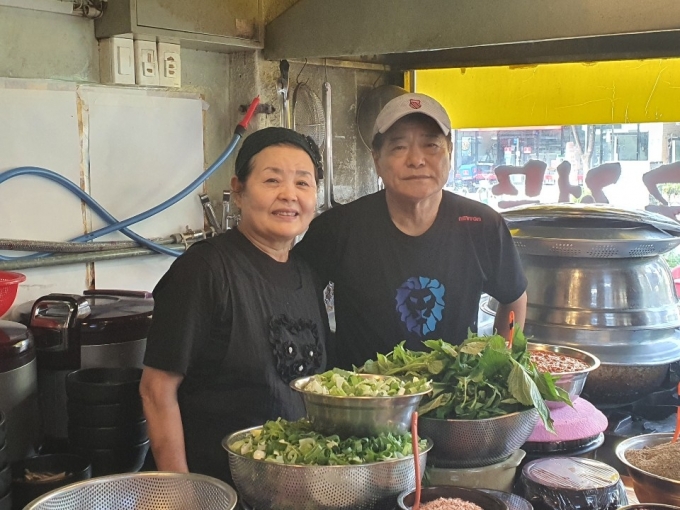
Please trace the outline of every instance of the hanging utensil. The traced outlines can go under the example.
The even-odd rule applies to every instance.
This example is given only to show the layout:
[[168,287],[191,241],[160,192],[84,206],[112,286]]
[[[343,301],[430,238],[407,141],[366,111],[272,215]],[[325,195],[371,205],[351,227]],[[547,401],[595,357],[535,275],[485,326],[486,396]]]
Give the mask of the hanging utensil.
[[223,232],[222,227],[219,223],[214,209],[207,194],[199,194],[199,198],[201,202],[207,220],[211,227],[218,233]]
[[411,510],[419,510],[420,506],[421,490],[420,461],[419,456],[418,433],[418,428],[417,424],[418,418],[418,414],[416,410],[412,415],[411,422],[412,450],[414,459],[415,479],[415,494],[414,503]]
[[325,114],[326,135],[325,138],[325,149],[324,154],[325,158],[324,165],[325,169],[324,182],[324,209],[327,210],[333,206],[333,165],[332,150],[333,152],[332,135],[331,84],[326,80],[323,84],[323,94]]
[[289,108],[289,70],[290,66],[288,60],[280,60],[280,76],[277,82],[277,93],[281,98],[281,125],[285,128],[290,128],[291,124]]
[[326,136],[326,123],[324,109],[322,102],[318,95],[305,83],[297,83],[293,93],[293,104],[292,111],[293,129],[299,133],[312,138],[319,148],[323,150]]

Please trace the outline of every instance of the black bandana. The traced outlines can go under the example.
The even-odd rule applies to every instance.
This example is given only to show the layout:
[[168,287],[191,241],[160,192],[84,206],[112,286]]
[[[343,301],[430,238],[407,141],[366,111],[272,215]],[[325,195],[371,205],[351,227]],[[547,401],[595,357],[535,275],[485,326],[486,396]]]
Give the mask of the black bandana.
[[318,147],[311,137],[305,136],[290,129],[278,127],[269,127],[252,133],[245,139],[236,159],[235,168],[236,176],[241,180],[245,180],[250,159],[267,147],[274,145],[287,144],[293,145],[302,149],[309,155],[316,169],[316,179],[319,180],[323,178],[323,170],[320,152]]

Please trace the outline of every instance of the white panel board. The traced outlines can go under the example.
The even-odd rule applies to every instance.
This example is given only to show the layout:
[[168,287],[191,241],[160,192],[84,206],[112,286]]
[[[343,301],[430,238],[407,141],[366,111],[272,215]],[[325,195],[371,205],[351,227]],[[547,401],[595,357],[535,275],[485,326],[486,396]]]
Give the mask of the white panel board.
[[[79,186],[81,155],[77,110],[77,98],[75,85],[6,79],[0,82],[0,173],[21,166],[36,166],[51,169]],[[33,176],[19,176],[0,184],[0,238],[63,241],[82,234],[84,230],[80,200],[56,184]],[[66,267],[24,270],[27,280],[21,285],[16,303],[32,300],[52,292],[82,292],[86,281],[84,264]],[[16,252],[0,252],[4,255],[15,256],[20,254]]]
[[[183,189],[204,170],[202,100],[198,97],[163,92],[97,87],[83,87],[80,91],[88,116],[90,176],[91,195],[118,219],[125,219],[159,204]],[[150,290],[173,261],[169,255],[126,260],[121,262],[95,263],[95,280],[97,288],[118,288]],[[149,237],[160,237],[185,231],[187,227],[199,229],[203,228],[203,214],[197,194],[202,190],[202,186],[184,199],[159,214],[132,227],[137,233]],[[105,225],[99,219],[93,217],[93,230]],[[122,234],[111,234],[100,239],[123,239]]]

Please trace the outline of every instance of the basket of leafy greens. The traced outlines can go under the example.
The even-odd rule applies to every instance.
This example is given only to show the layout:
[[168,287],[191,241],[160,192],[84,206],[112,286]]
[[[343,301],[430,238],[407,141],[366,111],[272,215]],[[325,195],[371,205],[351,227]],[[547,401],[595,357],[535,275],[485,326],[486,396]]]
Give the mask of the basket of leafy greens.
[[291,382],[291,387],[302,394],[308,418],[317,431],[327,434],[336,434],[343,438],[351,436],[373,436],[383,433],[403,434],[409,431],[411,417],[424,395],[432,391],[431,383],[427,378],[413,375],[402,377],[388,375],[360,374],[335,368],[322,374],[299,378]]
[[[238,492],[250,504],[257,508],[275,508],[279,510],[295,510],[312,509],[317,510],[393,508],[399,493],[414,486],[413,453],[410,433],[400,435],[387,433],[371,437],[350,437],[342,439],[337,435],[322,435],[315,431],[307,419],[292,422],[280,419],[267,422],[262,426],[236,432],[224,439],[223,446],[229,454],[230,470]],[[429,440],[421,439],[419,443],[420,462],[424,463],[432,444]]]
[[526,339],[518,327],[514,332],[512,348],[508,347],[504,338],[498,335],[481,336],[471,333],[461,345],[455,346],[440,340],[428,340],[423,343],[430,351],[409,351],[401,343],[388,355],[378,354],[377,360],[367,361],[359,371],[373,374],[426,377],[432,381],[433,391],[421,401],[419,409],[419,429],[423,435],[431,438],[435,444],[432,455],[441,467],[475,467],[499,462],[508,457],[528,439],[539,417],[549,431],[554,431],[546,400],[564,402],[571,405],[568,393],[555,386],[555,377],[548,373],[539,372],[531,361]]

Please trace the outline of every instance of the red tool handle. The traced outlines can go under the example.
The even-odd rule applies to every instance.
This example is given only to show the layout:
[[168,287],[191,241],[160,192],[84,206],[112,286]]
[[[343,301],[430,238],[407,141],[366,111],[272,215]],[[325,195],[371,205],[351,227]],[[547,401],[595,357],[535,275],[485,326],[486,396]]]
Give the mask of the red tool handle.
[[238,125],[245,130],[250,122],[260,102],[259,96],[257,96],[251,103],[242,120]]
[[514,311],[511,310],[509,313],[509,329],[508,336],[507,340],[508,346],[511,349],[513,345],[514,332],[514,328],[515,316]]
[[411,510],[419,510],[420,506],[421,488],[421,482],[419,457],[418,434],[418,428],[417,424],[418,418],[418,413],[414,412],[412,416],[411,422],[412,448],[414,457],[415,479],[415,499]]

